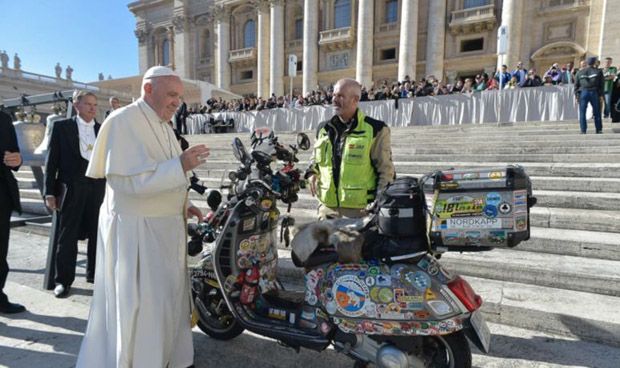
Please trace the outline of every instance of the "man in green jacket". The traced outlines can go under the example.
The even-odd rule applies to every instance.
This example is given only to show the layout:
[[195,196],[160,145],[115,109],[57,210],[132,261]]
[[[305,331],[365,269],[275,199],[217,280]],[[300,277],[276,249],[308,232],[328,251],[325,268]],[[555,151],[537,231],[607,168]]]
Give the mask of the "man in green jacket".
[[358,107],[361,96],[361,85],[353,79],[344,78],[338,81],[335,86],[332,101],[336,114],[332,119],[322,122],[318,127],[312,160],[307,176],[310,182],[310,189],[313,196],[317,196],[320,202],[318,216],[320,220],[328,218],[343,217],[355,218],[364,216],[364,208],[376,198],[377,193],[394,180],[395,170],[392,162],[390,130],[385,123],[366,116]]

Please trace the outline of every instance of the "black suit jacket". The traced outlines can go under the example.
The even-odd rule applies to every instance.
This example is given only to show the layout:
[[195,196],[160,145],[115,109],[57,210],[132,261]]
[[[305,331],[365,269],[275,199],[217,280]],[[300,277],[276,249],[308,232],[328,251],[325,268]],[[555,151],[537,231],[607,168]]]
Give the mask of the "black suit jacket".
[[[57,121],[54,124],[49,145],[45,168],[45,195],[60,195],[57,191],[58,186],[57,183],[60,182],[67,184],[76,178],[83,177],[87,168],[87,164],[81,155],[79,144],[79,134],[77,116],[73,118]],[[95,134],[97,135],[100,127],[99,123],[95,122]]]
[[21,213],[21,209],[18,185],[12,171],[17,171],[20,167],[10,168],[4,164],[4,151],[15,152],[19,152],[15,129],[10,116],[0,111],[0,180],[4,181],[9,191],[9,195],[12,200],[13,209]]

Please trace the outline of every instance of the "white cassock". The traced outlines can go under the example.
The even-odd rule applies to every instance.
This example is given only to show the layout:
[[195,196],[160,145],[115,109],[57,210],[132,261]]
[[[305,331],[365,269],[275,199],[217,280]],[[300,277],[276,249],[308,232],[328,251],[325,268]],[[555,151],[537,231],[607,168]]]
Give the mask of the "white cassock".
[[101,127],[86,176],[107,179],[105,199],[100,210],[95,284],[88,324],[77,361],[77,368],[109,368],[113,367],[134,368],[184,368],[193,364],[193,346],[190,323],[191,316],[186,251],[185,209],[188,181],[180,162],[181,149],[171,128],[163,122],[144,100],[140,99],[109,116]]

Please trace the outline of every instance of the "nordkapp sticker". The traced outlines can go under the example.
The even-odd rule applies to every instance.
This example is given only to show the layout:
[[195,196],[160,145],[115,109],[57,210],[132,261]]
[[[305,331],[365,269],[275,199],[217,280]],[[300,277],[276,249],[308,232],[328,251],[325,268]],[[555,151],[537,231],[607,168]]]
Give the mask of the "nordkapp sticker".
[[444,229],[474,229],[472,228],[481,229],[498,229],[502,227],[501,219],[496,218],[476,217],[467,217],[465,218],[453,218],[442,221],[441,228]]

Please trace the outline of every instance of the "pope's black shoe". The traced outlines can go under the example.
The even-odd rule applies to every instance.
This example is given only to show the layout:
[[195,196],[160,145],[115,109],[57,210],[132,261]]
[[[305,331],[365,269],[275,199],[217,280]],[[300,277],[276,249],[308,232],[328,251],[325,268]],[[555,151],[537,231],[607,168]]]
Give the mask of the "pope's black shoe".
[[26,308],[22,305],[15,303],[11,303],[7,301],[6,303],[1,303],[0,306],[0,313],[7,314],[14,314],[24,312],[26,311]]
[[65,286],[61,284],[57,284],[54,290],[54,294],[56,298],[66,298],[69,294],[70,286]]

